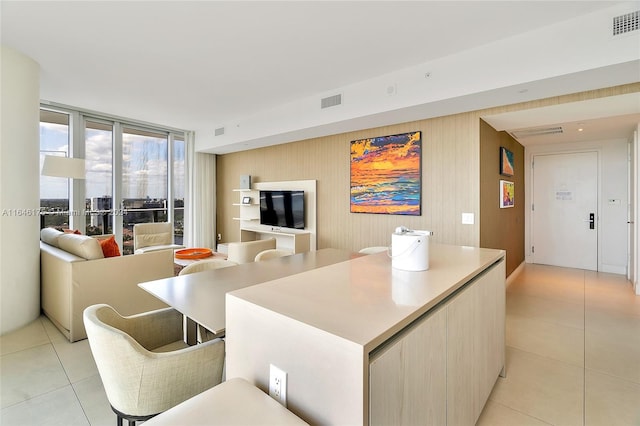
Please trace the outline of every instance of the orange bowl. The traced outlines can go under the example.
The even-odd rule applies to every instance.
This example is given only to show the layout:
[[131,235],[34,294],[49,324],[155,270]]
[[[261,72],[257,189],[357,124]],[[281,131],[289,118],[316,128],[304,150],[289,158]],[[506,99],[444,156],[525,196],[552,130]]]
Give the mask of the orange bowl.
[[175,251],[175,257],[179,259],[200,259],[212,256],[212,250],[208,248],[189,248],[187,249],[183,249]]

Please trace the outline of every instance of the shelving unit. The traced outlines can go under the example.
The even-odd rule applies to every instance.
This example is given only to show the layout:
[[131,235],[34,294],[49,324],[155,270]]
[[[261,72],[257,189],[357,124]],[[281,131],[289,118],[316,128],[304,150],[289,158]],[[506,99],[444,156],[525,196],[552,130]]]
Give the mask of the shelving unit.
[[310,233],[306,231],[299,231],[291,229],[287,229],[272,227],[265,228],[241,228],[241,241],[251,241],[270,238],[276,238],[276,248],[290,250],[296,253],[306,252],[310,250]]
[[[238,201],[232,204],[238,209],[238,216],[231,218],[240,223],[240,241],[252,241],[260,239],[275,238],[278,248],[287,249],[297,253],[316,250],[316,181],[311,179],[306,181],[266,182],[257,182],[252,189],[233,189],[238,195]],[[306,228],[302,230],[260,225],[260,212],[259,195],[261,189],[282,190],[305,190],[305,218]],[[244,197],[250,197],[251,201],[248,205],[242,202]]]
[[[239,203],[233,203],[233,206],[238,206],[238,216],[232,219],[241,222],[240,227],[243,228],[243,222],[246,222],[255,224],[259,222],[259,191],[250,189],[234,189],[233,191],[239,194]],[[251,197],[251,203],[247,204],[242,202],[244,197]]]

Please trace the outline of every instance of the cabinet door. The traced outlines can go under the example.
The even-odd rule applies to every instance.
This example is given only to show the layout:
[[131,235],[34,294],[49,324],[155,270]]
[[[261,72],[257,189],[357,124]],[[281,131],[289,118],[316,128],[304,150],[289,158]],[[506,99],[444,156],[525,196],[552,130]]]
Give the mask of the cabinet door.
[[490,270],[481,279],[482,281],[478,287],[478,302],[476,307],[475,316],[476,331],[475,336],[475,346],[477,375],[475,394],[475,416],[477,420],[491,392],[505,361],[504,355],[505,351],[505,270],[504,261]]
[[476,371],[475,334],[477,330],[475,322],[475,313],[478,297],[478,283],[473,283],[453,298],[446,307],[447,317],[447,412],[447,426],[467,426],[475,424],[475,412],[474,408],[475,396]]
[[369,408],[371,425],[444,425],[446,421],[446,310],[439,309],[418,322],[400,336],[392,343],[374,356],[370,364],[370,389]]
[[505,312],[504,261],[501,261],[451,299],[447,306],[447,424],[451,426],[474,425],[483,409],[491,391],[504,364],[504,324]]

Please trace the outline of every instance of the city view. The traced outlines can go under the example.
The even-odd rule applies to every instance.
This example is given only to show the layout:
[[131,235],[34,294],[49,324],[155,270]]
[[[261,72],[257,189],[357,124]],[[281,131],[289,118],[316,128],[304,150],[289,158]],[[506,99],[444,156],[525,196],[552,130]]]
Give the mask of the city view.
[[[85,200],[86,235],[101,235],[114,233],[113,228],[113,221],[114,215],[123,215],[123,247],[121,247],[122,254],[133,254],[133,226],[138,223],[163,222],[168,221],[168,201],[164,199],[145,198],[125,199],[121,210],[112,210],[112,197],[95,197]],[[40,203],[41,209],[41,227],[53,227],[60,230],[69,229],[69,199],[41,199]],[[184,227],[184,199],[174,199],[174,238],[176,244],[182,244]]]

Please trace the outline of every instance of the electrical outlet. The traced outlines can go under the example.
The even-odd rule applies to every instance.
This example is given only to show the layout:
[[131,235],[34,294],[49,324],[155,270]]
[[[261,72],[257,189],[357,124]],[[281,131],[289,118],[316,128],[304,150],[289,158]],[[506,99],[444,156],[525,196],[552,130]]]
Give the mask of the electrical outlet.
[[286,400],[287,390],[287,373],[283,371],[270,363],[269,395],[285,407],[287,406]]
[[220,241],[221,241],[222,237],[221,234],[217,234],[217,240]]

